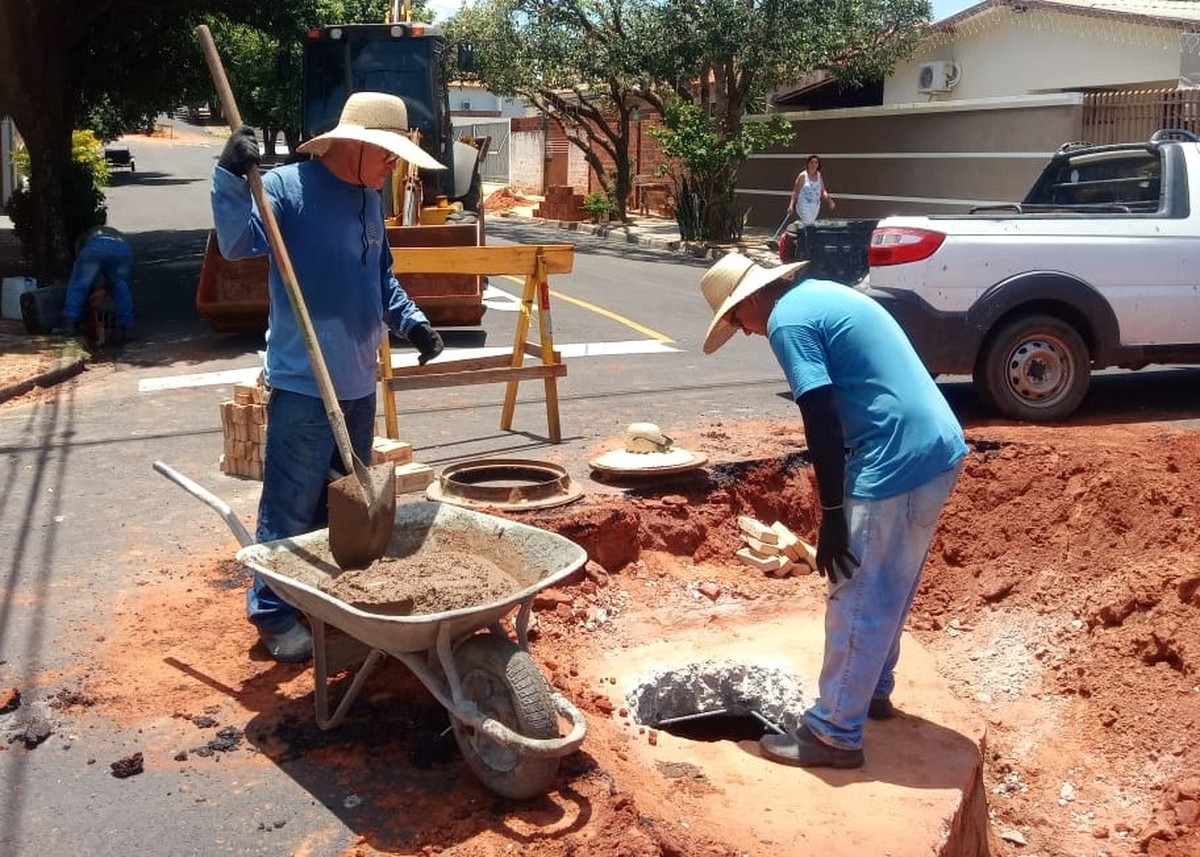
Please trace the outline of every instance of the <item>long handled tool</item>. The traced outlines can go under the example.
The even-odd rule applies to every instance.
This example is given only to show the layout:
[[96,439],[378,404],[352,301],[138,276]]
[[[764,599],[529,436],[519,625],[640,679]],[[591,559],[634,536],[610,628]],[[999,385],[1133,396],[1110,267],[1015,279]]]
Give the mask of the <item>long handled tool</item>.
[[[382,556],[393,532],[396,502],[394,465],[390,463],[369,468],[354,454],[343,414],[304,299],[280,230],[256,167],[252,164],[246,176],[259,211],[276,263],[304,337],[313,370],[339,451],[348,475],[331,483],[329,487],[329,541],[334,560],[343,568],[362,568]],[[206,25],[198,25],[197,31],[209,69],[231,128],[235,130],[243,123],[209,29]]]

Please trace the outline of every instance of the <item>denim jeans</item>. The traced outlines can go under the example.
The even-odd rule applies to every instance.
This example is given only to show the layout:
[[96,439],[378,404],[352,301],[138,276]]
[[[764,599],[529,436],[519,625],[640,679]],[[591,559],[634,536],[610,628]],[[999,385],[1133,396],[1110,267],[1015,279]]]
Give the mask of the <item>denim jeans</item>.
[[957,482],[961,463],[910,492],[876,501],[846,497],[844,512],[848,517],[851,548],[862,561],[853,578],[828,585],[825,624],[824,657],[819,682],[819,698],[803,715],[804,724],[827,744],[844,749],[861,749],[868,707],[873,697],[889,697],[893,689],[903,627],[918,585],[927,552],[943,503]]
[[114,302],[117,325],[127,330],[133,326],[133,301],[129,282],[132,268],[132,251],[128,244],[118,238],[102,235],[87,242],[79,251],[66,288],[63,313],[63,324],[72,325],[79,322],[90,293],[99,275],[103,273]]
[[[335,442],[322,399],[283,390],[271,390],[267,406],[268,423],[264,457],[264,478],[258,513],[256,540],[262,542],[303,534],[326,526],[328,517],[327,486],[329,471],[346,472]],[[260,630],[275,633],[287,630],[296,619],[296,610],[274,593],[256,572],[247,594],[247,616]],[[364,398],[340,402],[355,453],[363,462],[369,462],[374,437],[376,397],[374,393]]]

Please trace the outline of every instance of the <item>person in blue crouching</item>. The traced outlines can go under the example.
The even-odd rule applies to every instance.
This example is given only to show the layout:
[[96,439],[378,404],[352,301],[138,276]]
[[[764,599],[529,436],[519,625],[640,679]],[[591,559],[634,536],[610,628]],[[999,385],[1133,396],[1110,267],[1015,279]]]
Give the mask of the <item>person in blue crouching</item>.
[[805,767],[858,768],[864,764],[863,735],[867,719],[888,719],[896,713],[891,699],[902,633],[940,512],[957,480],[967,449],[960,424],[898,324],[883,307],[862,292],[834,282],[802,277],[806,261],[766,269],[734,252],[722,258],[702,276],[701,290],[714,313],[703,344],[704,353],[713,353],[739,330],[766,337],[800,410],[822,510],[817,542],[816,571],[827,578],[824,654],[817,701],[804,712],[795,734],[768,735],[759,740],[764,757],[780,763]]
[[[314,159],[277,167],[261,177],[313,323],[358,458],[369,462],[374,434],[378,351],[385,324],[405,335],[419,352],[422,365],[443,351],[442,340],[393,275],[380,189],[399,159],[426,169],[443,168],[409,138],[405,103],[397,96],[363,91],[349,96],[336,127],[298,147]],[[212,208],[219,249],[227,260],[270,255],[268,328],[264,374],[268,393],[263,482],[256,535],[260,543],[316,530],[327,523],[327,476],[344,470],[308,355],[306,344],[245,178],[250,166],[259,164],[260,150],[252,128],[244,125],[231,135],[213,173]],[[277,596],[256,573],[247,595],[248,614],[269,654],[278,661],[297,662],[311,658],[312,638],[293,607]]]
[[119,345],[133,338],[133,302],[130,283],[133,261],[132,249],[122,232],[101,224],[86,231],[77,240],[77,254],[66,288],[62,319],[52,332],[56,335],[73,335],[82,332],[83,314],[93,289],[103,277],[113,300],[116,326],[112,338],[113,344]]

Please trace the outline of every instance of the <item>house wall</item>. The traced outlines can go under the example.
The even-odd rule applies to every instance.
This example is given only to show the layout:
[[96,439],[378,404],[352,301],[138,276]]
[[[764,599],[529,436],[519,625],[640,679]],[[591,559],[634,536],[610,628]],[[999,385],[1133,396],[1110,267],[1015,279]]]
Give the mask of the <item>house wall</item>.
[[541,116],[512,119],[509,152],[509,185],[514,191],[541,195],[544,191],[544,145],[543,122]]
[[[909,61],[899,64],[885,82],[883,104],[961,100],[1097,88],[1150,88],[1173,86],[1195,72],[1196,58],[1178,30],[1061,13],[1040,8],[1019,13],[1016,7],[997,6],[959,24],[953,33],[935,35]],[[949,60],[960,65],[960,81],[948,92],[936,94],[919,93],[917,85],[919,65],[930,60]]]
[[833,212],[823,208],[822,218],[863,219],[898,214],[955,213],[977,206],[1021,200],[1051,154],[1065,141],[1079,139],[1083,97],[1075,93],[942,104],[916,104],[785,114],[796,128],[793,143],[751,156],[739,171],[737,201],[749,210],[748,224],[774,228],[786,213],[792,185],[809,153],[821,155],[823,176],[837,206]]
[[504,117],[521,116],[526,114],[526,105],[522,99],[499,96],[479,86],[471,84],[458,83],[448,86],[448,96],[450,111],[459,115],[482,116],[500,116]]

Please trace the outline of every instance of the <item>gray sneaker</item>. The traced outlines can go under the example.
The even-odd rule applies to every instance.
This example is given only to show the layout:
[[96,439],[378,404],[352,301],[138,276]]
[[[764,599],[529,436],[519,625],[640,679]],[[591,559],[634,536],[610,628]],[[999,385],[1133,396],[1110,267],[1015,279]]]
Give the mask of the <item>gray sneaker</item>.
[[259,629],[260,638],[269,655],[276,661],[286,663],[299,663],[309,661],[312,656],[312,639],[310,631],[297,620],[286,631],[274,633]]

